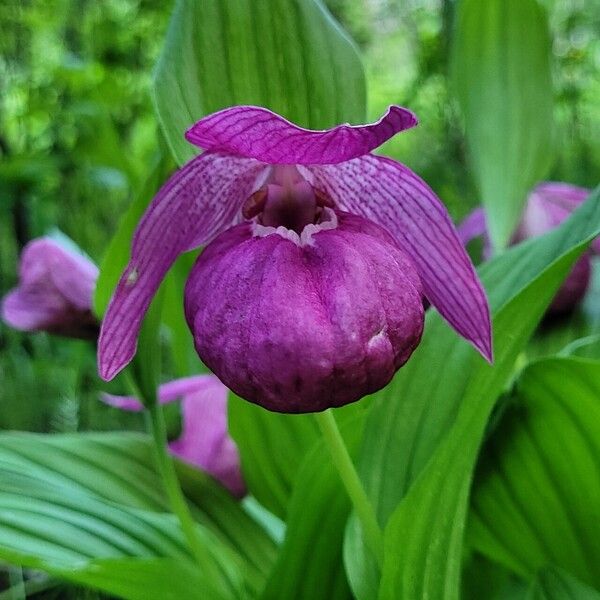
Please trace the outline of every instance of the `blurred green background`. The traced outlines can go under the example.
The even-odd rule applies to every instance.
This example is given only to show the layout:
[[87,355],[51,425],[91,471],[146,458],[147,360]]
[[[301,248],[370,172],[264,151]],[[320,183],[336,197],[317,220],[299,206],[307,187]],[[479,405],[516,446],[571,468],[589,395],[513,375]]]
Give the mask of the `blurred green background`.
[[[160,142],[149,91],[153,67],[160,51],[172,6],[170,2],[123,0],[37,0],[27,1],[5,0],[0,5],[0,289],[2,295],[16,283],[17,258],[26,241],[58,229],[72,238],[98,263],[117,222],[151,167]],[[460,220],[479,200],[466,163],[463,129],[449,78],[449,44],[453,28],[455,4],[452,0],[328,0],[329,9],[359,44],[367,75],[370,118],[376,119],[390,102],[408,106],[420,116],[420,127],[396,137],[383,151],[406,164],[422,176],[444,200],[455,220]],[[0,323],[0,427],[55,432],[141,426],[137,418],[121,414],[98,403],[93,349],[84,342],[18,333]],[[557,156],[549,178],[592,187],[600,169],[600,80],[597,76],[600,65],[600,16],[592,0],[547,0],[553,39],[553,76],[555,99]]]

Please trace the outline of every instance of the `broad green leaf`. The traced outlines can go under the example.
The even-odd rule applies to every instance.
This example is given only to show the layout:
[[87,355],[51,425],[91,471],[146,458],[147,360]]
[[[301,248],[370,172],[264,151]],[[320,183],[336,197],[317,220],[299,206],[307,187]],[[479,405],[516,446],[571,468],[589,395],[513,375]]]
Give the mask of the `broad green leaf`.
[[[590,201],[560,228],[545,236],[517,246],[485,265],[481,271],[495,318],[494,334],[496,345],[495,367],[489,367],[432,311],[428,314],[423,341],[407,365],[399,372],[390,386],[376,397],[367,421],[360,463],[361,475],[383,527],[415,480],[427,465],[432,469],[431,459],[441,442],[450,437],[448,433],[456,426],[457,415],[471,397],[472,407],[482,411],[477,415],[484,426],[493,403],[510,376],[513,362],[543,310],[550,289],[558,285],[574,256],[581,251],[583,244],[594,236],[600,226],[600,205],[597,193]],[[403,542],[397,550],[403,549],[402,559],[396,557],[397,567],[408,569],[415,585],[423,583],[422,577],[431,574],[418,571]],[[351,580],[373,581],[377,578],[360,573],[366,563],[352,560],[348,565]],[[430,549],[444,552],[444,560],[453,559],[452,568],[456,573],[459,566],[459,550],[445,546],[441,544]],[[456,457],[457,478],[462,464],[466,470],[474,457],[461,450]],[[412,549],[416,552],[427,552],[430,544],[422,538]],[[468,437],[474,444],[473,453],[477,450],[477,434],[474,430]],[[453,543],[459,546],[463,535],[457,531]],[[452,496],[456,500],[466,500],[468,488],[466,484],[462,497]],[[421,534],[434,533],[433,525]],[[440,567],[435,561],[430,564],[432,569]],[[460,475],[468,482],[468,471]],[[448,519],[455,513],[448,508]],[[371,598],[378,591],[370,589]],[[439,475],[449,468],[446,464]],[[419,531],[414,521],[415,535]]]
[[[122,511],[132,510],[162,518],[172,518],[164,513],[170,509],[155,467],[151,442],[146,436],[129,433],[103,433],[50,436],[27,434],[5,433],[0,436],[0,500],[6,488],[5,481],[16,473],[24,474],[42,489],[55,490],[60,498],[83,498],[94,505],[107,507],[116,506]],[[250,589],[256,591],[261,589],[275,557],[275,546],[261,527],[246,514],[239,503],[209,477],[184,463],[177,463],[178,471],[186,495],[192,500],[193,514],[220,550],[242,569]],[[169,520],[169,528],[178,533],[178,526]]]
[[[471,370],[454,423],[427,465],[390,519],[386,528],[386,557],[380,595],[382,599],[393,598],[399,589],[408,597],[422,597],[457,598],[463,535],[472,473],[485,428],[496,399],[509,379],[514,362],[571,266],[600,229],[600,195],[597,191],[590,201],[560,228],[551,234],[537,240],[524,249],[533,264],[537,262],[535,248],[542,248],[541,254],[554,251],[557,258],[538,274],[530,271],[531,281],[494,314],[495,366],[480,364]],[[501,281],[498,271],[503,263],[506,270],[516,267],[517,250],[513,253],[500,258],[484,271],[484,279],[495,271],[494,281]],[[458,370],[459,376],[464,378],[464,371]]]
[[544,176],[552,158],[552,88],[550,68],[551,44],[545,12],[536,0],[459,0],[452,57],[454,83],[464,118],[470,158],[483,203],[486,208],[491,239],[495,248],[500,249],[507,245],[519,219],[529,189]]
[[536,578],[528,596],[527,600],[600,600],[600,592],[582,583],[567,573],[555,568],[549,568],[540,572]]
[[488,441],[478,472],[473,492],[469,537],[473,545],[483,553],[523,576],[533,576],[538,569],[552,564],[563,569],[586,583],[600,588],[600,421],[600,362],[579,358],[549,358],[532,364],[523,372],[518,382],[516,402],[505,411],[501,424]]
[[14,564],[21,564],[31,568],[45,571],[59,578],[84,586],[94,588],[127,600],[202,600],[230,600],[231,596],[210,585],[189,561],[184,562],[170,558],[110,558],[87,560],[81,560],[75,569],[69,566],[60,565],[17,552],[6,550],[0,546],[2,557]]
[[461,600],[526,600],[531,584],[517,577],[510,571],[498,564],[488,560],[480,554],[471,552],[466,559],[463,568],[461,578]]
[[362,122],[365,116],[366,96],[364,74],[355,46],[332,18],[319,0],[206,0],[199,2],[192,0],[179,0],[169,26],[166,42],[156,70],[154,82],[154,100],[160,123],[176,161],[182,165],[194,155],[194,149],[183,137],[187,128],[204,115],[231,105],[250,104],[265,106],[306,127],[325,128],[345,121]]
[[382,579],[380,599],[396,598],[394,590],[400,589],[407,597],[434,597],[454,599],[458,597],[461,556],[471,474],[488,419],[497,397],[510,376],[515,359],[580,251],[575,249],[563,257],[508,303],[493,319],[495,334],[495,366],[477,366],[471,373],[457,417],[448,434],[436,450],[430,461],[393,514],[386,528],[386,556]]
[[[281,519],[286,520],[287,509],[298,472],[305,458],[306,454],[321,436],[315,419],[309,414],[283,414],[271,412],[230,394],[229,409],[229,431],[239,448],[244,476],[251,493],[269,510]],[[335,414],[338,422],[344,424],[347,420],[364,418],[370,403],[367,398],[361,401],[336,410]]]
[[[306,455],[298,473],[289,506],[285,539],[278,559],[261,600],[303,600],[309,598],[313,600],[349,600],[353,598],[347,582],[342,560],[342,547],[344,530],[350,511],[350,502],[326,446],[322,440],[318,440],[310,452]],[[354,453],[362,434],[362,415],[347,421],[341,430],[349,450]]]
[[[69,573],[68,578],[81,584],[94,586],[99,583],[95,576],[93,561],[111,559],[116,566],[122,558],[128,563],[134,557],[143,565],[145,558],[151,558],[160,578],[160,566],[170,569],[162,572],[162,578],[185,578],[193,564],[174,515],[139,510],[105,502],[92,496],[63,488],[47,486],[29,474],[3,466],[0,475],[1,484],[0,501],[0,558],[27,567],[41,569],[56,575]],[[199,585],[198,593],[191,587],[187,597],[202,598],[211,593],[218,598],[241,597],[241,591],[235,594],[235,583],[227,580],[210,580],[199,573],[194,582]],[[233,575],[226,548],[206,529],[198,526],[198,533],[202,542],[209,551],[216,566],[229,576]],[[124,598],[140,598],[139,592],[131,594],[136,586],[132,585],[129,572],[125,568],[122,574],[124,585],[110,584],[110,591]],[[168,558],[168,562],[162,564],[155,558]],[[105,574],[103,581],[111,580]],[[165,584],[160,587],[164,594]],[[85,577],[90,572],[91,580]]]
[[293,415],[273,413],[230,394],[229,409],[229,425],[230,433],[239,448],[244,476],[250,492],[269,510],[280,518],[285,519],[289,500],[298,470],[307,452],[314,444],[319,436],[317,424],[311,415]]
[[230,600],[232,596],[207,584],[202,575],[194,564],[165,558],[140,560],[135,557],[125,559],[106,559],[90,561],[79,570],[53,568],[54,574],[70,581],[99,589],[132,600],[203,600]]

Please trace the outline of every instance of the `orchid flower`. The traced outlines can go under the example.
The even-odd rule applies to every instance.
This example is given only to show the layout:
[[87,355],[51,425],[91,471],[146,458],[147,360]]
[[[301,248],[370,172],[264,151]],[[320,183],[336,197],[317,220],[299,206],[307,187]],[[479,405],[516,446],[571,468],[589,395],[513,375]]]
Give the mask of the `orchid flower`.
[[[181,399],[182,423],[182,430],[179,438],[169,443],[170,452],[181,460],[206,472],[215,478],[236,497],[241,498],[246,494],[246,488],[242,477],[238,449],[229,435],[227,425],[228,389],[214,375],[200,375],[175,380],[160,386],[158,390],[159,403],[163,404]],[[143,405],[137,398],[102,394],[101,399],[106,403],[122,410],[135,411],[143,411]]]
[[[515,244],[527,239],[545,234],[559,225],[589,196],[590,190],[565,183],[555,182],[545,182],[538,185],[528,196],[522,218],[512,239],[512,243]],[[587,290],[591,275],[591,266],[590,251],[577,261],[548,308],[548,314],[562,314],[573,310],[584,296]],[[477,237],[484,237],[484,258],[488,259],[491,253],[485,211],[481,208],[477,208],[462,222],[458,229],[459,236],[465,245],[471,240]],[[591,244],[591,253],[600,253],[600,237]]]
[[2,318],[9,325],[17,329],[28,331],[45,331],[70,337],[95,339],[98,334],[98,323],[92,313],[92,296],[99,270],[93,263],[81,254],[71,250],[51,238],[44,237],[33,240],[26,245],[21,255],[19,266],[19,285],[4,297],[1,310]]
[[157,194],[135,231],[130,261],[120,279],[104,319],[99,342],[99,375],[110,380],[133,358],[142,318],[167,271],[180,253],[206,245],[191,272],[185,289],[185,313],[200,358],[228,387],[247,400],[280,412],[310,412],[346,404],[384,387],[417,346],[423,330],[423,294],[448,322],[490,361],[492,354],[490,319],[486,296],[442,202],[414,172],[398,162],[371,152],[395,134],[418,124],[413,112],[393,105],[377,123],[361,126],[341,125],[325,131],[305,130],[264,108],[238,105],[204,117],[187,131],[186,139],[205,151],[176,172]]

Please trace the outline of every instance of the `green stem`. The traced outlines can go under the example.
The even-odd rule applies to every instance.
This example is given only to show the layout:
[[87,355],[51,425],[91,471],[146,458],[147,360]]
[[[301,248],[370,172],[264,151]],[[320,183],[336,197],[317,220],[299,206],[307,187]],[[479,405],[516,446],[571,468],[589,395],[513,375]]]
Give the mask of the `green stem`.
[[166,428],[161,406],[156,402],[147,407],[146,412],[149,430],[154,440],[155,452],[159,470],[172,511],[179,520],[181,528],[196,562],[205,573],[215,575],[220,579],[220,574],[210,556],[198,538],[196,528],[196,524],[192,516],[180,486],[171,456],[167,450],[167,437]]
[[362,526],[366,542],[381,568],[383,564],[383,555],[384,541],[382,531],[378,523],[374,509],[365,491],[339,430],[334,415],[330,409],[320,413],[314,413],[332,457],[333,461]]

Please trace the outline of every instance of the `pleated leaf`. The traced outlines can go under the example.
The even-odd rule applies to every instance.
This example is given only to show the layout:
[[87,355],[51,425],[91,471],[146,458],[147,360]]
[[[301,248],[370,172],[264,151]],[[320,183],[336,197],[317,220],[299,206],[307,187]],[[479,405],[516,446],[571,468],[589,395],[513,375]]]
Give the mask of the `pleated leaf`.
[[528,596],[527,600],[600,600],[600,592],[582,583],[567,573],[558,569],[552,568],[548,568],[540,572],[536,578]]
[[297,474],[306,454],[318,439],[319,435],[316,422],[311,415],[290,415],[271,412],[231,395],[229,406],[229,423],[230,433],[237,444],[240,452],[243,473],[250,492],[268,509],[277,516],[285,520],[289,501]]
[[[129,598],[142,597],[130,594],[137,588],[125,565],[130,565],[132,578],[156,567],[156,579],[184,578],[172,586],[172,590],[183,590],[186,573],[194,567],[176,520],[168,512],[168,504],[155,468],[151,444],[145,436],[130,433],[80,434],[50,436],[5,432],[0,439],[0,559],[40,569]],[[247,588],[256,591],[262,588],[275,556],[274,544],[261,528],[247,515],[236,501],[207,476],[186,465],[178,464],[184,488],[193,499],[192,510],[199,522],[199,533],[222,571],[230,576],[234,587],[218,585],[199,576],[190,580],[190,589],[215,591],[216,598],[231,597],[243,574]],[[124,561],[119,576],[124,580],[121,592],[110,582],[109,572],[120,560]],[[159,598],[161,592],[173,594],[166,584],[157,585],[155,598]],[[169,571],[174,563],[181,564],[181,573]]]
[[[280,554],[261,600],[305,600],[352,600],[352,595],[345,575],[342,558],[343,536],[350,509],[350,502],[324,442],[320,439],[305,457],[299,470],[289,506],[285,539]],[[361,437],[363,420],[360,414],[357,418],[350,419],[341,430],[349,450],[354,453]]]
[[[496,398],[510,377],[513,363],[573,260],[600,228],[600,203],[597,194],[562,227],[547,235],[516,247],[486,265],[480,272],[490,298],[494,318],[495,364],[490,368],[431,311],[427,318],[424,340],[411,359],[386,390],[376,397],[366,425],[360,464],[361,475],[383,527],[396,511],[388,527],[388,542],[382,598],[392,598],[399,593],[418,598],[427,593],[436,598],[453,598],[457,594],[464,520],[470,479],[482,433]],[[350,580],[377,581],[377,577],[361,572],[371,563],[349,560]],[[362,591],[361,598],[375,597],[377,589]]]
[[544,176],[552,158],[552,89],[550,67],[551,46],[546,15],[537,0],[459,0],[457,8],[457,16],[453,46],[453,79],[464,118],[471,164],[487,214],[492,243],[498,250],[506,246],[517,224],[529,189]]
[[560,567],[588,585],[600,586],[600,362],[579,358],[549,358],[532,364],[521,375],[514,404],[506,412],[498,429],[486,445],[473,493],[470,538],[474,546],[490,557],[524,576],[533,576],[538,569],[550,565]]
[[160,123],[175,158],[181,164],[190,159],[196,150],[183,139],[185,130],[204,115],[228,106],[239,104],[253,104],[267,107],[304,126],[316,128],[325,128],[344,121],[363,122],[365,115],[366,98],[364,73],[355,47],[318,0],[202,0],[179,0],[169,26],[166,42],[156,70],[154,82],[154,100]]

